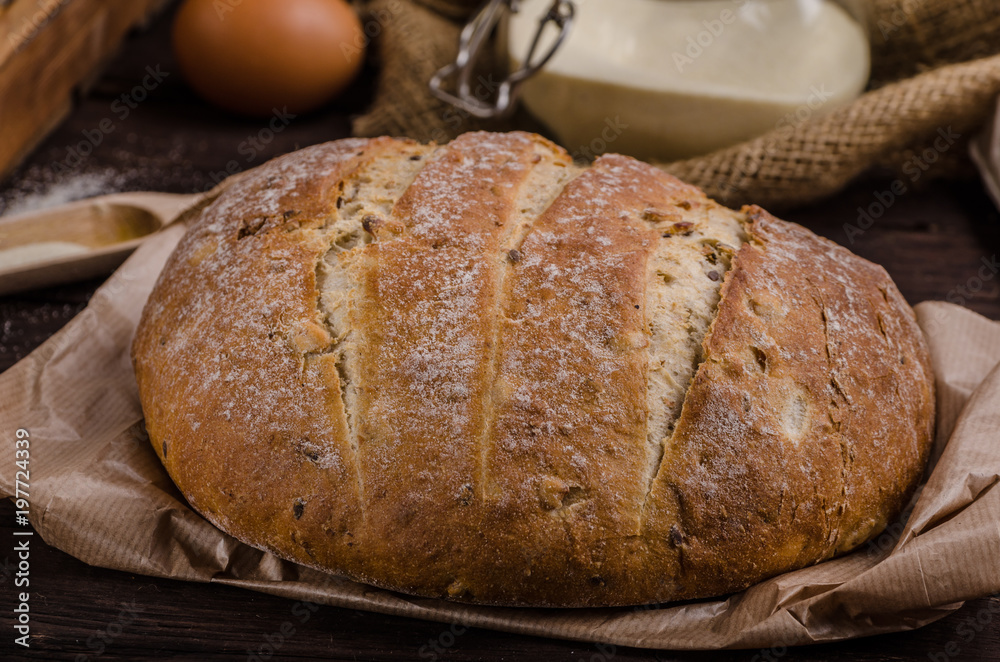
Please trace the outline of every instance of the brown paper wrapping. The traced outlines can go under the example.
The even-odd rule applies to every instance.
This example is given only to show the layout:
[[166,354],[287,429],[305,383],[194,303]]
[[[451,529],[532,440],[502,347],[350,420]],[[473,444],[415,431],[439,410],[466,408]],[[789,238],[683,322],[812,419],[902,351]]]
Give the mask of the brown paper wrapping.
[[639,647],[673,649],[753,648],[813,643],[916,628],[949,614],[967,600],[1000,592],[1000,490],[992,489],[1000,479],[1000,325],[955,305],[933,302],[917,306],[918,319],[928,338],[938,381],[938,431],[932,469],[906,521],[894,522],[884,534],[849,555],[770,579],[728,598],[657,607],[601,609],[525,609],[478,607],[406,596],[362,585],[290,563],[245,545],[217,529],[187,506],[147,442],[129,354],[130,342],[145,301],[165,261],[185,229],[178,223],[150,238],[95,294],[85,310],[32,354],[0,376],[0,463],[0,490],[5,497],[14,494],[15,429],[30,431],[30,520],[46,542],[90,564],[147,575],[236,585],[272,594],[324,604],[527,634]]

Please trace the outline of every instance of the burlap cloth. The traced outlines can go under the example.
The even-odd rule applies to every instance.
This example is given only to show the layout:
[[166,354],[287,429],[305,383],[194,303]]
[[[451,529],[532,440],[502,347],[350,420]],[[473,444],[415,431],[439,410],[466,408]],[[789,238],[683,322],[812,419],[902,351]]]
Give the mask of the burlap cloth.
[[[869,0],[872,53],[872,78],[867,92],[849,105],[824,116],[787,124],[755,139],[694,159],[657,165],[687,181],[703,187],[708,194],[729,205],[752,202],[776,208],[811,202],[836,192],[856,177],[876,169],[900,173],[911,160],[932,149],[933,166],[925,171],[921,161],[923,180],[969,172],[966,144],[991,112],[993,100],[1000,94],[1000,2],[996,0]],[[372,108],[353,122],[355,135],[394,135],[441,142],[468,130],[540,129],[523,111],[504,121],[483,121],[468,117],[431,96],[426,85],[434,72],[455,57],[461,25],[480,4],[477,0],[368,0],[360,2],[379,72]],[[941,133],[960,138],[946,150],[933,148]]]

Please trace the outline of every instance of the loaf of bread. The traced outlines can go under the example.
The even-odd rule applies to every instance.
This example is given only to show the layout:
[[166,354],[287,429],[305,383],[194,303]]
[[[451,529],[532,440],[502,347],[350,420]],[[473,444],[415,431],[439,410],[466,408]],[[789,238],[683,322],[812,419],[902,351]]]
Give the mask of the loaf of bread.
[[899,512],[924,471],[934,424],[933,378],[926,347],[912,312],[883,269],[756,206],[733,212],[658,169],[624,156],[606,155],[581,168],[561,149],[535,135],[474,133],[439,147],[390,138],[341,140],[288,154],[247,174],[195,214],[146,305],[132,352],[149,439],[189,504],[217,526],[249,545],[308,566],[400,592],[494,605],[612,606],[714,596],[844,553],[876,535]]

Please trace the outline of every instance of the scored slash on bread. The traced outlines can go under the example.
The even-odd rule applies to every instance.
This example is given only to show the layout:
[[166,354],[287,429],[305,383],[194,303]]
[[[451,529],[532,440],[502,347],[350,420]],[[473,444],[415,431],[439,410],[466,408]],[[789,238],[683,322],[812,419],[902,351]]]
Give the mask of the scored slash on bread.
[[393,590],[486,604],[557,606],[610,606],[712,596],[843,553],[877,534],[900,509],[923,471],[933,430],[933,381],[926,348],[912,313],[883,269],[754,206],[735,213],[654,167],[620,155],[604,155],[589,167],[577,167],[563,150],[535,135],[474,133],[440,147],[387,138],[333,142],[292,153],[244,175],[195,217],[149,299],[132,350],[149,437],[174,481],[196,511],[243,542],[297,562]]

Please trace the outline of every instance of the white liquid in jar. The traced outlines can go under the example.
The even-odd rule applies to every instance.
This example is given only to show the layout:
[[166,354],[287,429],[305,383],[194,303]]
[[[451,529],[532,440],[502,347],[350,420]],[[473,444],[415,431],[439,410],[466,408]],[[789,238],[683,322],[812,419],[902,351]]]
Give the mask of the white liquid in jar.
[[[835,3],[822,0],[577,0],[576,19],[567,40],[543,70],[524,85],[522,100],[528,109],[551,128],[563,144],[575,156],[589,157],[606,150],[649,159],[671,160],[709,152],[787,125],[793,126],[850,101],[863,91],[869,74],[869,46],[864,28]],[[514,66],[527,51],[541,17],[551,4],[550,0],[523,0],[520,12],[510,17],[508,45]]]

